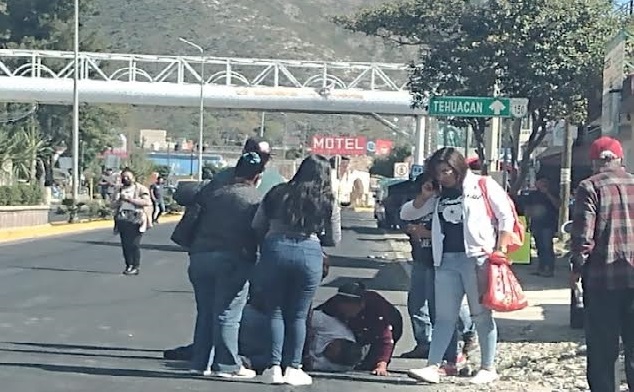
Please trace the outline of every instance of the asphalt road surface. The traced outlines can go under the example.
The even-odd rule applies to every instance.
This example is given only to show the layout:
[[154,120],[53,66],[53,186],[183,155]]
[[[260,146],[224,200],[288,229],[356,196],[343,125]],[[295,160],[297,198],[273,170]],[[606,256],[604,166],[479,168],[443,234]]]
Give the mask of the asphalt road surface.
[[[117,391],[185,391],[244,392],[289,390],[288,386],[273,386],[252,382],[226,382],[189,376],[186,371],[186,364],[162,360],[162,349],[188,343],[192,337],[194,303],[190,284],[186,276],[187,257],[170,243],[169,238],[173,225],[165,224],[151,230],[143,240],[143,257],[140,277],[122,276],[123,264],[118,239],[108,230],[2,245],[0,252],[0,391],[18,391],[51,392],[92,391],[96,392]],[[344,216],[344,239],[340,247],[332,253],[331,275],[318,292],[318,303],[334,294],[338,285],[351,280],[364,280],[370,289],[379,290],[400,308],[407,322],[405,307],[407,279],[401,265],[383,258],[389,250],[385,237],[377,231],[369,214],[346,212]],[[393,391],[423,390],[422,385],[415,386],[399,371],[415,364],[394,360],[392,377],[381,379],[361,373],[340,377],[316,376],[313,385],[302,389],[309,391],[382,391],[387,388]],[[412,347],[411,332],[407,329],[397,349],[398,354]]]

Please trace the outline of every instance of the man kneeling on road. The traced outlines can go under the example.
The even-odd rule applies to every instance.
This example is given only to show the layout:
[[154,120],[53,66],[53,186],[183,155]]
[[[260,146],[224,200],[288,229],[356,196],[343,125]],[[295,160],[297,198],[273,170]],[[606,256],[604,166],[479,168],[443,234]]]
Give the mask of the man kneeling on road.
[[359,370],[371,371],[373,375],[384,376],[388,375],[387,367],[391,360],[396,344],[403,334],[403,324],[402,317],[398,309],[377,292],[366,290],[364,285],[358,282],[343,285],[339,289],[337,294],[315,309],[333,317],[346,324],[354,333],[357,343],[370,349],[362,362],[355,368]]
[[[353,370],[357,364],[361,362],[363,353],[362,347],[357,344],[353,332],[343,323],[337,319],[315,309],[311,314],[307,322],[307,340],[304,348],[303,365],[306,370],[330,372],[345,372]],[[262,371],[267,368],[270,361],[270,348],[271,340],[269,322],[262,305],[252,298],[249,304],[245,307],[240,328],[239,343],[239,352],[245,365],[258,372]]]

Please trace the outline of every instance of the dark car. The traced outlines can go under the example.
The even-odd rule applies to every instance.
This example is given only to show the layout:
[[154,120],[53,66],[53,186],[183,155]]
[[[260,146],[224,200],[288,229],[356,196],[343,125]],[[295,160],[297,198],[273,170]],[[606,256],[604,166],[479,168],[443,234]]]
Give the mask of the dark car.
[[386,179],[380,184],[375,196],[376,200],[374,214],[378,227],[386,229],[399,229],[400,225],[400,220],[399,216],[401,207],[408,201],[415,197],[416,192],[413,181],[398,179]]

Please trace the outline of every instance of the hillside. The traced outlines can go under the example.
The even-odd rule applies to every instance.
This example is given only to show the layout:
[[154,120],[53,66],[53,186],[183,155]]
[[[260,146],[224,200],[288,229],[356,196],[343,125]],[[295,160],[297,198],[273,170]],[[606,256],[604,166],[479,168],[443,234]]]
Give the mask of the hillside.
[[[405,62],[413,57],[402,48],[384,44],[381,40],[347,32],[330,22],[332,16],[352,13],[362,7],[375,5],[386,0],[153,0],[96,0],[97,14],[84,23],[85,28],[97,32],[110,51],[149,54],[195,54],[192,48],[180,42],[177,37],[185,37],[207,48],[210,55],[244,57],[325,60]],[[166,129],[174,136],[191,136],[196,134],[195,109],[135,109],[129,115],[127,123],[131,130],[149,127]],[[350,129],[353,133],[362,130],[383,136],[384,127],[372,120],[357,116],[328,116],[288,115],[290,132],[299,123],[310,132],[329,132],[333,129]],[[259,125],[259,115],[255,113],[221,113],[214,113],[208,130],[210,138],[220,142],[220,135],[228,131],[245,133]],[[270,127],[278,129],[282,127],[280,116],[272,115]]]

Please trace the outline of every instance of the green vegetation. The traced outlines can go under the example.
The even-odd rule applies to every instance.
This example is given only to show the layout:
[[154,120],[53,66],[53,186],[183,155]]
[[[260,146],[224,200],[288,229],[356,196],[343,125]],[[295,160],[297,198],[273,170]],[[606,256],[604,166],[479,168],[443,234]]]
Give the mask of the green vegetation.
[[396,146],[392,151],[387,157],[383,158],[379,158],[374,161],[372,166],[370,169],[370,174],[384,176],[382,177],[392,178],[394,175],[394,164],[398,162],[403,162],[406,158],[410,156],[412,152],[411,146]]
[[[603,0],[564,0],[557,2],[546,0],[513,1],[509,0],[490,0],[474,2],[459,0],[436,1],[430,0],[404,0],[365,10],[352,17],[336,18],[337,23],[348,29],[417,46],[422,54],[412,66],[411,88],[417,105],[425,105],[429,94],[490,96],[494,94],[494,85],[502,96],[530,98],[528,114],[532,121],[532,132],[526,149],[529,154],[544,139],[546,121],[566,117],[574,123],[585,124],[597,117],[595,109],[591,119],[587,109],[601,108],[596,94],[600,89],[605,44],[621,25],[611,8],[611,3]],[[481,155],[484,156],[483,133],[488,119],[467,119],[468,123],[474,128]],[[519,126],[515,126],[517,133],[512,135],[516,157],[518,148]],[[525,169],[529,166],[528,155],[524,154],[525,158],[520,166]],[[521,175],[515,183],[521,183]]]
[[5,186],[0,186],[0,206],[33,206],[42,204],[44,197],[42,188],[37,185],[33,185],[19,184],[21,185]]

